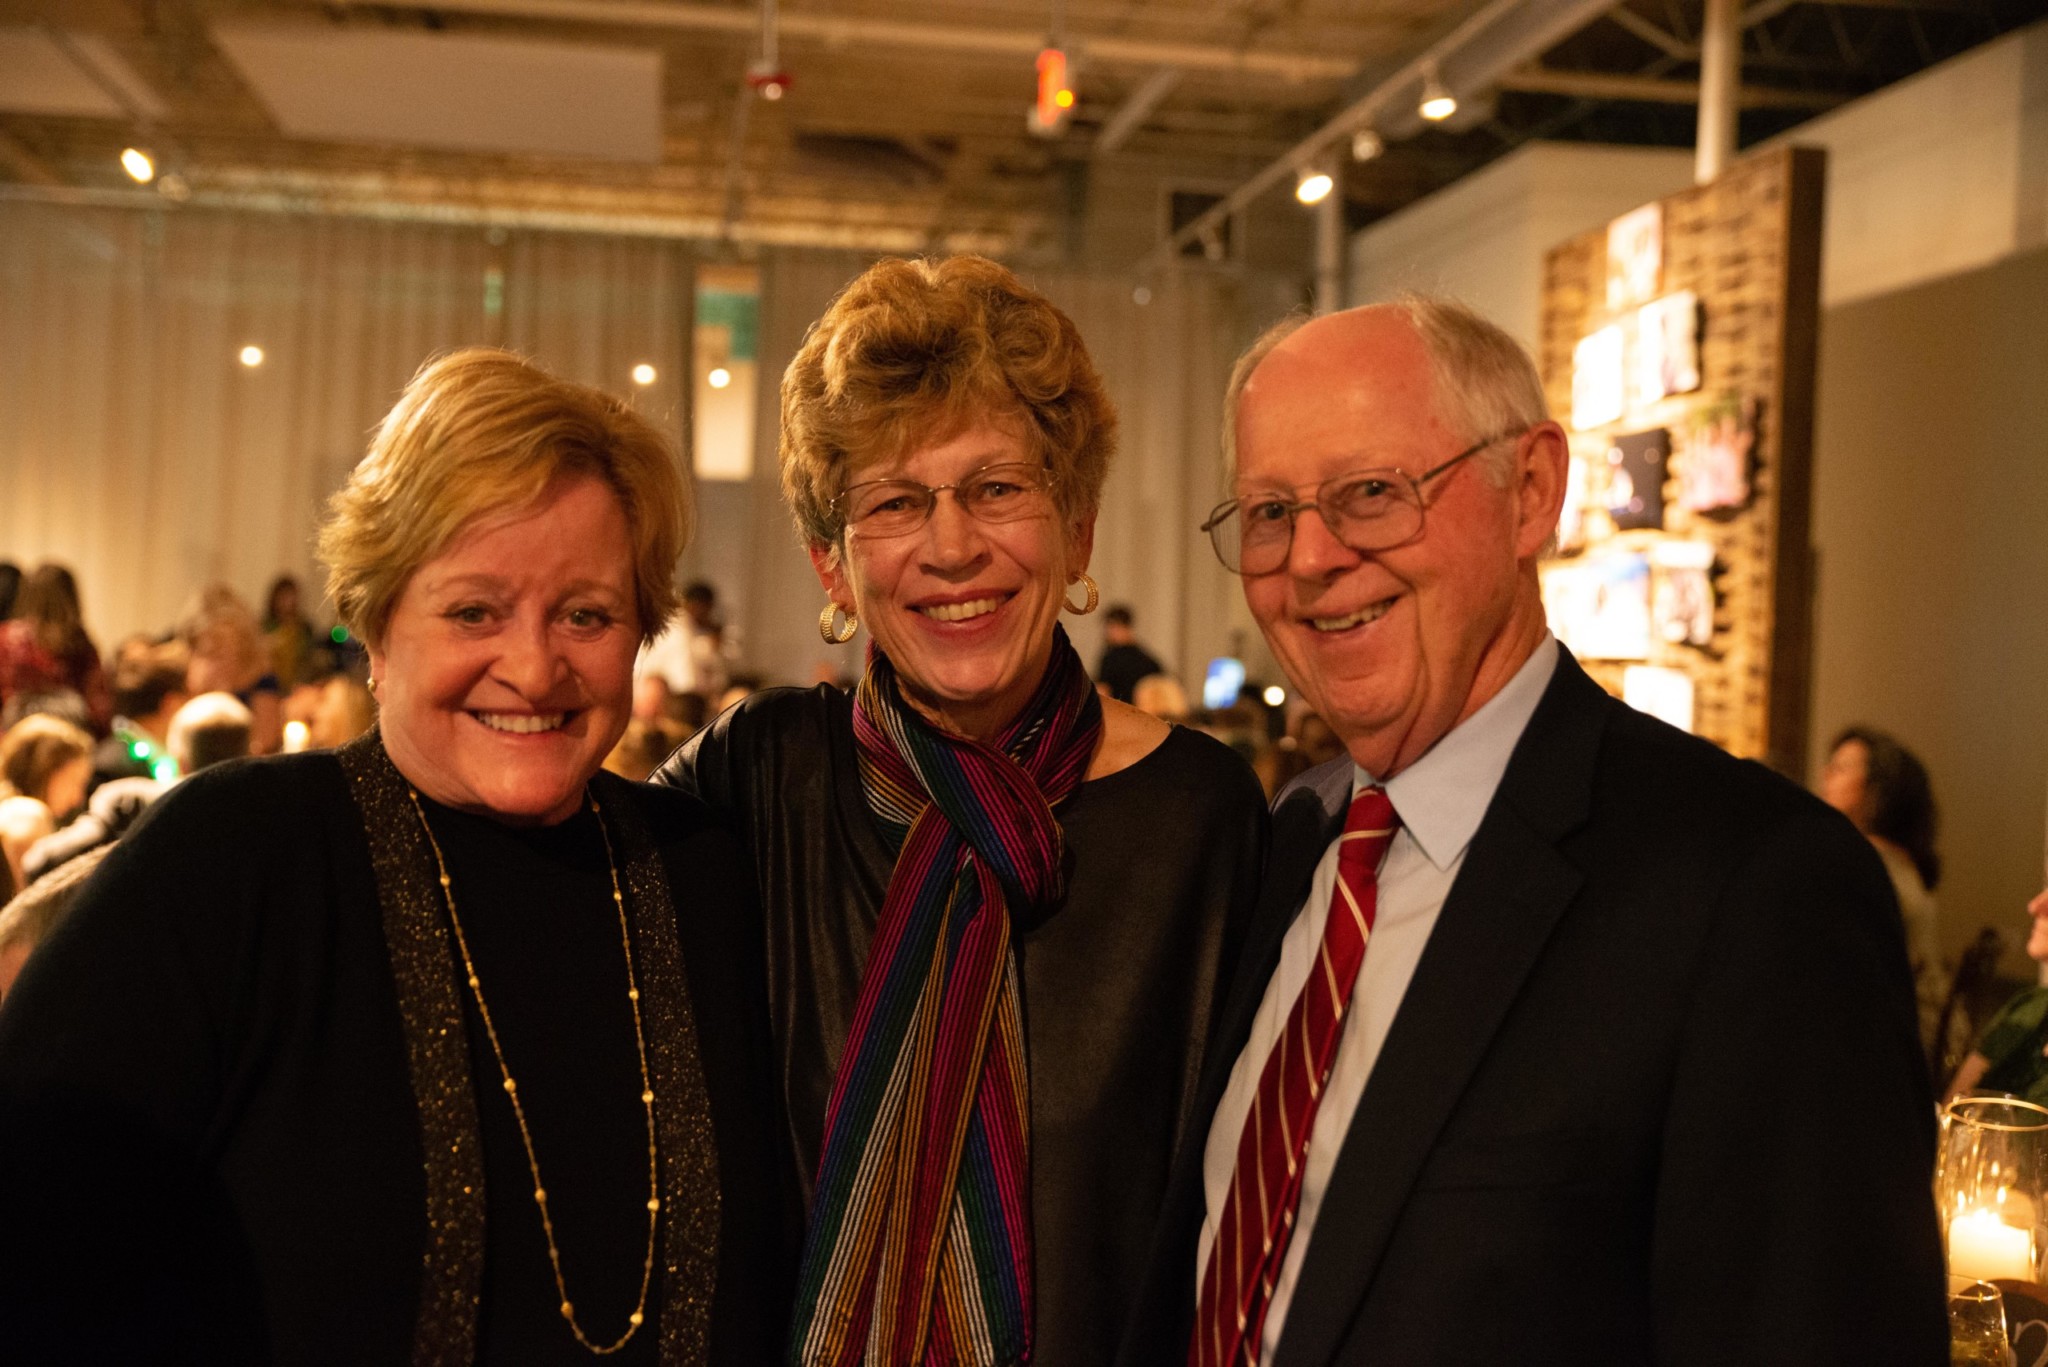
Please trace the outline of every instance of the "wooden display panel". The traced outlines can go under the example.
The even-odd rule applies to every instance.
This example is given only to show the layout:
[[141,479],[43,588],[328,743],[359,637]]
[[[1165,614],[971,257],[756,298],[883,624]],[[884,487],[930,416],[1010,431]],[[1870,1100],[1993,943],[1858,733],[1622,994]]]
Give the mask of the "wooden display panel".
[[[1572,433],[1575,451],[1605,446],[1622,435],[1663,427],[1677,434],[1711,408],[1748,401],[1755,412],[1749,501],[1738,509],[1693,513],[1679,501],[1681,457],[1667,468],[1662,531],[1611,530],[1600,544],[1607,549],[1646,549],[1658,540],[1711,543],[1715,600],[1711,639],[1703,647],[1653,638],[1645,664],[1680,671],[1693,683],[1693,731],[1740,756],[1757,758],[1795,779],[1804,772],[1811,658],[1813,559],[1810,538],[1810,483],[1825,153],[1817,149],[1788,148],[1743,158],[1713,183],[1662,199],[1662,296],[1690,290],[1699,298],[1698,389],[1638,406],[1621,418]],[[1575,349],[1582,338],[1636,311],[1608,306],[1608,231],[1603,227],[1556,247],[1545,257],[1540,364],[1552,410],[1567,423],[1572,412]],[[1626,662],[1587,658],[1588,672],[1619,696]]]

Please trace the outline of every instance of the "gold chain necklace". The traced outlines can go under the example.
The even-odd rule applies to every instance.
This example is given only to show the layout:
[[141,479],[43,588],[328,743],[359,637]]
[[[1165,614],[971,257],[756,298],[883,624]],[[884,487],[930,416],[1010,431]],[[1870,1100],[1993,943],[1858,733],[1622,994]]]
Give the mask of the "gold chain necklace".
[[638,1298],[624,1334],[607,1346],[593,1342],[579,1325],[566,1286],[548,1204],[548,1195],[539,1171],[535,1149],[515,1083],[504,1055],[457,912],[446,862],[426,816],[417,790],[407,787],[439,869],[439,880],[468,983],[501,1073],[502,1086],[511,1103],[533,1180],[532,1194],[539,1211],[556,1288],[560,1299],[559,1311],[576,1340],[595,1355],[610,1355],[622,1349],[642,1326],[656,1250],[660,1205],[654,1098],[649,1072],[629,926],[610,838],[594,795],[588,798],[605,844],[615,906],[618,913],[627,969],[628,992],[634,1023],[648,1140],[648,1239]]

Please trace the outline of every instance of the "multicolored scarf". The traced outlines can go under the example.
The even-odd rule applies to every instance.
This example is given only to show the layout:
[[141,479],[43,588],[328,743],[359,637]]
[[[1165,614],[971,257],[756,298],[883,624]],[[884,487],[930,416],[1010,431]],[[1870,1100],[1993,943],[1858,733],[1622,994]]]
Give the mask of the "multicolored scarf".
[[1050,906],[1064,893],[1064,839],[1052,809],[1078,787],[1102,731],[1101,703],[1063,630],[1056,627],[1051,662],[1029,705],[991,744],[937,731],[903,703],[889,658],[872,646],[853,715],[868,803],[898,850],[827,1113],[825,1140],[797,1300],[791,1358],[805,1367],[850,1367],[854,1364],[964,1364],[1011,1367],[1031,1360],[1033,1317],[1028,1088],[1010,908]]

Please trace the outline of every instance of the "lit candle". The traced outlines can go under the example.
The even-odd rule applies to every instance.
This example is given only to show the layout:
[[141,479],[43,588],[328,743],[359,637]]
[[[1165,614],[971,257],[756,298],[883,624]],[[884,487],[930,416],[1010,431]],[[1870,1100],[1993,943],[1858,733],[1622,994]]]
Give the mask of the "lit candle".
[[1948,1229],[1948,1258],[1950,1274],[1982,1280],[2007,1279],[2033,1281],[2032,1241],[2029,1231],[2008,1226],[1991,1209],[1961,1212],[1950,1223]]

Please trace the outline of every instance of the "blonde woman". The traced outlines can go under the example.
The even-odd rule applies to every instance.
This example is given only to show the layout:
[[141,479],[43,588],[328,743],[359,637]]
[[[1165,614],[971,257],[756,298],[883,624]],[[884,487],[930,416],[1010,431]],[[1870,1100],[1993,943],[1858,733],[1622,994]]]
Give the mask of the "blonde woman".
[[341,616],[368,645],[381,725],[342,750],[224,764],[180,784],[108,856],[61,930],[37,950],[0,1013],[0,1169],[39,1176],[14,1188],[0,1251],[0,1324],[23,1359],[243,1362],[573,1362],[599,1351],[641,1365],[768,1361],[779,1340],[792,1239],[767,1058],[758,926],[740,853],[700,803],[598,773],[629,715],[633,655],[675,610],[671,578],[691,498],[667,440],[620,400],[552,378],[506,353],[472,349],[435,362],[414,378],[333,506],[321,540]]

